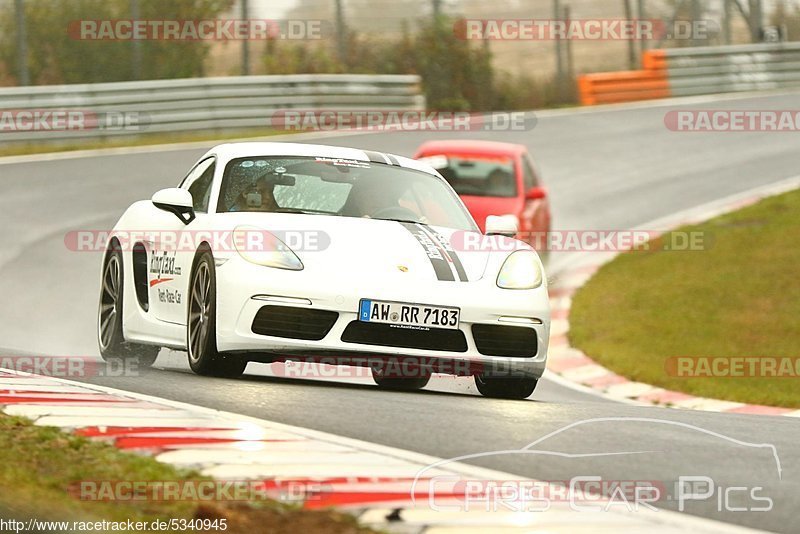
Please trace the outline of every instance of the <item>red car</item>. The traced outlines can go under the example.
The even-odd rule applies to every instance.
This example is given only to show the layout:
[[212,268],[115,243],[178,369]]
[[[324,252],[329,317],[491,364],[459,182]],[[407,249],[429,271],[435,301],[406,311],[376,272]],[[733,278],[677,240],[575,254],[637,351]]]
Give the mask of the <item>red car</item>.
[[414,157],[426,161],[439,171],[461,197],[483,232],[487,215],[513,215],[517,218],[519,231],[517,238],[530,243],[534,248],[541,249],[546,233],[550,230],[551,216],[547,192],[543,185],[532,159],[525,146],[517,144],[482,141],[428,141],[419,147]]

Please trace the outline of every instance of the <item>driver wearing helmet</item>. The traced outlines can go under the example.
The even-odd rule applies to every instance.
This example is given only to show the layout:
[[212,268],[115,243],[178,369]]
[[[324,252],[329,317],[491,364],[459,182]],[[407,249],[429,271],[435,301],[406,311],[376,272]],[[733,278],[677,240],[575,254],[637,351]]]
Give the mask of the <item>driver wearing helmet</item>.
[[236,199],[230,211],[251,212],[269,212],[278,210],[278,206],[274,196],[274,184],[270,183],[266,178],[260,178],[249,187],[245,188]]

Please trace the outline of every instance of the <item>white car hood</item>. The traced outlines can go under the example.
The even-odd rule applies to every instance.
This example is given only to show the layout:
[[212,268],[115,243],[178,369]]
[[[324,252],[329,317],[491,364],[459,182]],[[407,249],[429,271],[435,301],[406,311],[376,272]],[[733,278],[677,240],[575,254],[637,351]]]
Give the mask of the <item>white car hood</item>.
[[338,279],[355,279],[379,276],[406,280],[457,282],[477,281],[483,277],[491,252],[453,250],[450,238],[459,233],[455,241],[462,242],[465,231],[442,227],[363,218],[289,214],[236,213],[216,215],[231,219],[226,226],[235,221],[231,228],[239,225],[254,226],[271,232],[283,240],[299,257],[307,270],[330,274]]

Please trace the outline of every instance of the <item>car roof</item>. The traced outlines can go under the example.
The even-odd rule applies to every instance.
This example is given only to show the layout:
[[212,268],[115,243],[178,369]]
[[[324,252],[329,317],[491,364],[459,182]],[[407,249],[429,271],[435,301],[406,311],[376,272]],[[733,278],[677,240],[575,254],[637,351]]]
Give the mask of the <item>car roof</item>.
[[238,142],[221,144],[214,147],[205,154],[203,158],[214,155],[224,161],[242,157],[259,156],[299,156],[349,159],[383,164],[382,159],[389,165],[391,161],[383,156],[391,156],[398,162],[400,167],[417,170],[438,176],[435,170],[428,164],[406,157],[371,151],[372,156],[363,150],[354,148],[300,143],[276,142]]
[[493,154],[514,155],[527,152],[527,148],[520,144],[490,141],[476,140],[438,140],[426,142],[419,147],[418,152],[428,152],[437,151],[462,153]]

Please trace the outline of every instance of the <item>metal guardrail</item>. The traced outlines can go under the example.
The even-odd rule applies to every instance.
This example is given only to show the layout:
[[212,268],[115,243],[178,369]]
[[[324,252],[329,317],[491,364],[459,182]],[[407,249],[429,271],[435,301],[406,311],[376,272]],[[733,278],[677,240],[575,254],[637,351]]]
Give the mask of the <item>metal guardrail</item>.
[[800,86],[800,43],[779,43],[773,44],[677,49],[664,49],[664,60],[672,96],[686,96],[717,93],[776,89],[795,86]]
[[589,74],[579,77],[578,84],[582,103],[586,105],[641,100],[674,96],[688,96],[719,93],[766,90],[795,87],[800,87],[800,43],[765,44],[664,49],[645,52],[643,59],[643,70]]
[[[273,114],[290,109],[358,110],[425,110],[425,100],[420,88],[420,77],[415,75],[368,75],[332,74],[306,75],[302,74],[162,80],[92,84],[0,88],[0,114],[17,117],[20,111],[74,111],[80,116],[98,119],[88,121],[91,125],[82,129],[22,130],[0,117],[0,142],[56,141],[60,142],[159,133],[237,130],[251,128],[270,128]],[[117,124],[109,127],[107,121]],[[123,127],[128,119],[128,127]]]

